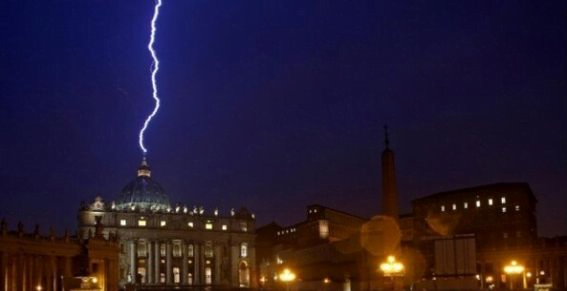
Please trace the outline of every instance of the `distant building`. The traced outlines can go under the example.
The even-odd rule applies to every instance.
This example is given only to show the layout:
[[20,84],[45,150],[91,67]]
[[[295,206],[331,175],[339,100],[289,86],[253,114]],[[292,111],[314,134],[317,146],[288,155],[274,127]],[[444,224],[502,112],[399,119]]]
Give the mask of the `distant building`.
[[162,187],[151,176],[150,168],[144,158],[138,170],[136,178],[124,187],[115,202],[105,203],[99,196],[91,203],[83,205],[79,211],[79,233],[84,237],[94,230],[98,218],[105,227],[104,236],[115,235],[119,238],[120,248],[120,263],[118,272],[121,284],[135,284],[141,286],[165,286],[169,287],[192,286],[209,286],[254,287],[256,282],[255,277],[255,216],[244,208],[224,214],[217,209],[206,211],[201,207],[188,207],[184,205],[171,205],[168,197]]
[[[387,255],[400,253],[400,243],[402,236],[413,236],[413,216],[399,218],[398,197],[395,172],[394,153],[389,147],[389,137],[386,128],[385,141],[385,148],[381,155],[382,173],[382,215],[369,219],[317,204],[307,206],[306,220],[297,223],[290,226],[282,227],[273,223],[257,229],[257,240],[259,275],[260,284],[268,288],[281,287],[277,275],[285,268],[289,268],[298,273],[299,289],[310,290],[369,290],[377,288],[384,288],[384,277],[377,272],[378,264],[386,259]],[[400,231],[399,223],[405,226],[406,230]]]
[[415,233],[418,240],[431,236],[475,233],[479,251],[496,248],[529,246],[535,243],[537,239],[536,210],[537,201],[532,191],[527,183],[499,183],[439,193],[417,199],[412,202],[413,213],[416,226]]
[[118,257],[119,249],[118,244],[113,236],[106,240],[102,235],[102,225],[98,225],[89,238],[83,239],[71,236],[67,233],[62,237],[58,237],[51,229],[48,235],[40,234],[37,224],[33,233],[26,233],[21,222],[16,231],[9,231],[6,223],[3,219],[0,226],[0,290],[5,291],[21,291],[38,290],[47,291],[70,290],[85,290],[118,291]]
[[361,267],[371,255],[362,248],[358,234],[362,226],[369,220],[354,215],[319,205],[309,205],[307,209],[307,219],[291,226],[283,227],[273,223],[257,229],[257,243],[259,274],[260,285],[267,288],[276,288],[281,284],[276,276],[285,268],[289,268],[297,273],[301,281],[301,288],[307,290],[322,290],[326,286],[331,290],[344,287],[348,289],[359,290],[359,281],[367,276],[367,269]]
[[[525,279],[515,283],[531,288],[536,282],[552,282],[555,288],[567,288],[567,244],[559,239],[552,243],[547,240],[538,238],[537,233],[536,206],[537,201],[528,183],[498,183],[437,193],[417,199],[412,202],[414,231],[412,240],[406,243],[418,250],[425,261],[424,278],[437,279],[439,284],[444,278],[455,277],[476,277],[480,287],[505,287],[518,279],[505,274],[504,267],[514,261],[525,267]],[[474,236],[474,250],[467,251],[466,247],[471,248],[472,241],[459,245],[456,242],[467,236]],[[476,268],[471,270],[470,259],[459,268],[455,261],[474,257]],[[451,239],[453,243],[440,245],[439,241]],[[454,258],[454,260],[443,260],[439,258]]]
[[[379,264],[385,261],[387,255],[396,255],[405,266],[402,283],[408,287],[442,290],[525,287],[532,288],[537,284],[551,284],[554,288],[567,289],[567,239],[561,237],[550,239],[538,238],[537,231],[536,209],[537,199],[527,183],[501,183],[471,187],[433,194],[412,201],[412,213],[399,215],[394,153],[389,147],[389,140],[386,132],[385,147],[381,157],[382,171],[382,202],[380,215],[371,219],[367,219],[316,204],[307,206],[307,219],[292,225],[283,227],[275,223],[259,228],[257,234],[259,276],[260,284],[268,288],[279,286],[277,275],[284,268],[290,268],[298,274],[297,288],[308,290],[367,290],[395,287],[388,284],[386,275],[378,270]],[[504,268],[514,262],[523,266],[525,271],[522,275],[505,274]]]

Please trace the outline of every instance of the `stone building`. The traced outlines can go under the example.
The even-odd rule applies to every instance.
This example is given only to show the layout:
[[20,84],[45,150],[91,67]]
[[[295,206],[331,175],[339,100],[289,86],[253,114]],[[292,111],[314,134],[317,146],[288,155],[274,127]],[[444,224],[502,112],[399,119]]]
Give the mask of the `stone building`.
[[83,239],[71,236],[67,233],[61,237],[56,236],[55,232],[51,229],[48,235],[42,235],[37,224],[33,233],[24,233],[24,227],[20,222],[16,231],[9,231],[6,223],[3,219],[0,225],[0,291],[24,291],[35,290],[50,291],[69,290],[76,288],[104,291],[118,291],[118,244],[114,236],[106,240],[102,235],[102,227],[99,223],[90,236]]
[[[307,206],[306,220],[297,223],[290,226],[282,227],[274,223],[258,228],[258,251],[260,255],[257,259],[260,283],[268,288],[278,287],[277,275],[284,268],[290,268],[296,272],[299,279],[296,288],[304,290],[369,290],[386,287],[384,277],[377,272],[378,265],[385,260],[388,255],[399,253],[402,234],[400,224],[412,226],[412,219],[403,218],[400,222],[394,157],[394,153],[389,147],[389,138],[386,127],[385,148],[381,155],[382,177],[381,214],[372,218],[365,218],[317,204]],[[406,235],[412,235],[412,230],[405,230]]]
[[[394,255],[406,266],[397,281],[407,287],[413,285],[417,289],[454,290],[519,287],[532,288],[537,284],[545,283],[562,290],[567,289],[567,239],[563,237],[550,239],[538,237],[537,230],[536,209],[537,200],[528,183],[500,183],[453,190],[429,195],[413,200],[411,213],[399,215],[394,153],[389,147],[389,139],[386,133],[385,149],[382,153],[382,202],[380,215],[367,219],[316,204],[307,206],[307,220],[284,227],[273,223],[258,229],[258,261],[260,282],[268,288],[278,286],[277,275],[284,267],[296,271],[298,279],[293,287],[304,290],[352,290],[393,289],[396,285],[393,275],[390,282],[378,268],[388,255]],[[506,274],[503,269],[513,261],[524,266],[525,270],[521,275]]]
[[[423,270],[423,277],[431,279],[436,277],[438,283],[442,277],[476,277],[480,287],[505,287],[510,284],[510,280],[518,280],[505,274],[504,267],[514,261],[525,266],[525,280],[516,283],[531,288],[536,282],[551,282],[555,288],[567,288],[567,245],[564,240],[557,239],[553,240],[538,237],[537,231],[536,208],[537,200],[528,183],[497,183],[447,191],[426,196],[412,201],[414,234],[409,244],[416,248],[425,259],[426,264]],[[474,239],[474,258],[475,268],[465,273],[456,266],[442,266],[439,261],[439,248],[434,245],[441,240],[463,236],[471,234]],[[442,250],[457,254],[457,249],[451,248]],[[440,269],[454,271],[439,275]],[[462,259],[462,255],[454,258]]]
[[136,178],[125,186],[115,201],[106,204],[99,196],[91,203],[83,205],[79,211],[79,232],[84,236],[93,231],[98,218],[105,227],[105,235],[114,234],[118,237],[121,249],[119,275],[121,285],[134,284],[141,286],[166,286],[170,287],[199,286],[255,287],[255,216],[244,208],[237,210],[232,209],[229,213],[222,213],[217,209],[207,211],[202,207],[189,207],[180,204],[172,205],[165,191],[152,177],[150,168],[144,158],[138,170]]
[[320,290],[324,289],[335,290],[351,290],[359,290],[362,281],[367,281],[368,269],[363,267],[369,261],[374,260],[374,256],[364,249],[359,236],[360,229],[369,220],[351,214],[315,204],[307,206],[307,218],[303,221],[286,227],[282,227],[274,223],[258,228],[257,232],[258,236],[257,241],[258,250],[257,263],[259,267],[259,279],[262,286],[269,289],[281,287],[277,279],[278,274],[285,268],[289,268],[298,274],[301,282],[298,288],[306,290]]

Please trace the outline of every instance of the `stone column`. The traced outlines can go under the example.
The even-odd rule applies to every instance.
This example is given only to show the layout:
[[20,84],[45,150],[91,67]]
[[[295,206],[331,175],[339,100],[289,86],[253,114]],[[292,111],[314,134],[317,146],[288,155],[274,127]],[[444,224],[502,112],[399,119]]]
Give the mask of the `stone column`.
[[201,271],[200,273],[201,261],[201,255],[200,242],[195,241],[193,246],[194,250],[194,274],[193,278],[194,280],[194,284],[198,285],[202,284],[200,277]]
[[153,264],[152,265],[153,260],[152,253],[153,253],[152,248],[152,241],[147,240],[146,245],[146,283],[148,284],[152,284],[153,282],[153,274],[152,270]]
[[136,258],[137,254],[136,253],[136,240],[132,239],[131,241],[130,239],[130,249],[129,247],[130,254],[129,258],[130,260],[129,273],[131,280],[131,282],[136,282],[137,277]]
[[32,287],[32,291],[35,286],[41,285],[44,291],[48,288],[44,285],[44,281],[43,279],[44,275],[43,268],[46,262],[45,257],[43,256],[36,256],[34,262],[34,276]]
[[48,262],[49,266],[48,271],[49,269],[49,274],[48,281],[49,281],[48,285],[51,286],[46,290],[48,291],[52,291],[57,290],[58,286],[57,285],[58,280],[57,276],[56,267],[56,257],[54,256],[49,256]]
[[167,284],[172,284],[172,255],[171,257],[172,246],[171,241],[168,241],[166,244],[167,248],[166,267],[167,268],[166,273],[166,280]]
[[154,279],[156,284],[159,284],[160,282],[160,251],[159,246],[160,248],[160,243],[159,241],[155,241],[153,245],[154,247]]
[[1,272],[0,277],[0,290],[5,291],[7,272],[7,256],[5,252],[1,252],[0,255],[0,268]]
[[187,245],[185,241],[183,241],[181,242],[182,254],[182,263],[181,278],[181,282],[183,285],[187,285],[187,276],[188,270],[187,259],[188,261],[187,254]]
[[216,284],[220,284],[221,282],[221,272],[220,263],[222,259],[221,252],[221,245],[214,242],[213,247],[213,263],[214,269],[213,274],[213,283]]
[[20,254],[19,257],[18,266],[16,269],[16,274],[18,278],[18,286],[17,290],[20,291],[26,291],[26,287],[25,282],[26,284],[26,279],[27,267],[25,263],[26,257],[22,254]]
[[199,244],[200,255],[199,256],[200,263],[198,267],[200,276],[199,277],[201,284],[206,284],[206,278],[205,267],[206,263],[205,252],[205,243],[201,242]]

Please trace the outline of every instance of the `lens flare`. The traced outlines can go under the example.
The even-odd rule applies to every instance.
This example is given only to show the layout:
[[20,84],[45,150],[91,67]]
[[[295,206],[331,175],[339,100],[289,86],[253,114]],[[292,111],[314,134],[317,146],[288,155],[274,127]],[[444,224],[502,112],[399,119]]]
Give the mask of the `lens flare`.
[[160,100],[158,96],[158,91],[156,79],[156,76],[159,69],[159,61],[156,52],[154,48],[156,28],[156,24],[159,14],[159,10],[162,4],[162,0],[157,0],[154,7],[154,13],[151,22],[151,30],[150,39],[147,47],[150,53],[153,60],[151,67],[151,79],[153,94],[153,98],[155,101],[155,105],[153,110],[151,113],[146,119],[142,128],[139,133],[139,145],[144,154],[147,153],[147,149],[144,145],[144,134],[149,124],[152,119],[157,113],[159,109],[160,105]]

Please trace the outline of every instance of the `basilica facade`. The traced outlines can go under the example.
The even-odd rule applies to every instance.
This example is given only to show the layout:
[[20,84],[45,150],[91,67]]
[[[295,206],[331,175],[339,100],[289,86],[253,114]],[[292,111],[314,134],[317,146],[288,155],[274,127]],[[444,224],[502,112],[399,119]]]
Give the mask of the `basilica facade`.
[[152,177],[150,168],[144,158],[138,170],[136,178],[125,186],[115,200],[109,203],[97,196],[93,202],[82,204],[78,216],[78,230],[80,236],[87,238],[91,236],[97,224],[103,224],[105,237],[116,236],[120,244],[119,265],[120,285],[133,284],[140,286],[166,286],[170,287],[201,286],[255,287],[255,216],[244,208],[232,209],[227,213],[221,213],[218,209],[206,210],[202,207],[188,207],[184,205],[172,205],[165,191]]

